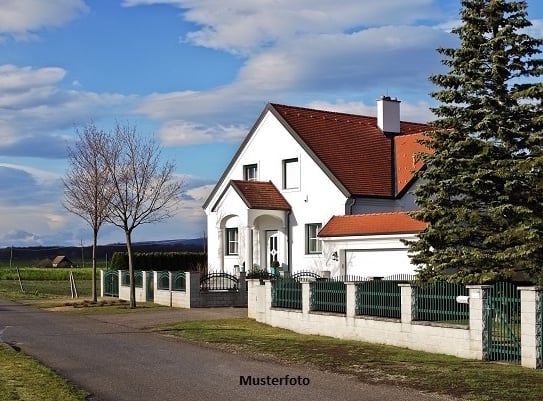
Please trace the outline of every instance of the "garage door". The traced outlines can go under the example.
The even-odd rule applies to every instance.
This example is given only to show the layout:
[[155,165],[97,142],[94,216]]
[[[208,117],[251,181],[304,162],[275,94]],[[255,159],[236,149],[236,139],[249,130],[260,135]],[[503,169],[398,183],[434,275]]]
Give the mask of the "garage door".
[[346,275],[362,276],[366,277],[373,276],[385,277],[398,274],[415,274],[414,267],[410,262],[406,249],[370,249],[366,250],[346,250]]

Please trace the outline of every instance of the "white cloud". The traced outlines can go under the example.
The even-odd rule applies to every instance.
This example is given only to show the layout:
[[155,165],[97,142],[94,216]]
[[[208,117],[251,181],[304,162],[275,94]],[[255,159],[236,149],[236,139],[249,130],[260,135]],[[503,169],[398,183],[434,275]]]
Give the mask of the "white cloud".
[[67,138],[54,132],[73,131],[74,125],[81,125],[92,119],[96,120],[105,115],[110,115],[112,120],[116,117],[113,113],[121,107],[125,115],[136,97],[116,94],[98,93],[62,89],[61,85],[66,74],[64,69],[57,67],[32,68],[28,66],[20,67],[13,65],[0,65],[0,140],[0,155],[40,155],[44,157],[63,157]]
[[286,42],[299,36],[337,32],[343,32],[363,26],[367,27],[385,24],[399,24],[413,23],[430,17],[437,18],[439,11],[432,0],[389,0],[385,1],[363,0],[343,0],[340,5],[328,0],[263,0],[256,2],[252,0],[232,0],[228,1],[218,0],[125,0],[122,5],[127,6],[158,4],[171,4],[183,10],[183,17],[200,28],[187,34],[185,40],[196,45],[238,53],[248,54],[279,42]]
[[0,6],[0,35],[10,35],[18,39],[27,39],[35,36],[35,32],[46,27],[60,26],[88,12],[90,10],[83,0],[56,0],[52,1],[34,0],[2,0]]
[[199,144],[217,142],[240,142],[248,132],[246,127],[230,126],[221,126],[207,127],[181,120],[167,121],[159,130],[159,135],[161,142],[164,146],[181,146],[193,144]]

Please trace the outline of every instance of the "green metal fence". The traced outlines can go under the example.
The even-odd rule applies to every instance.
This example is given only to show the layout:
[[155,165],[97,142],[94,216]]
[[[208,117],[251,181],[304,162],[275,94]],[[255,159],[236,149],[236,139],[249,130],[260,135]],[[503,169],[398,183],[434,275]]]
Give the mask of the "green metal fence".
[[469,324],[469,305],[466,303],[457,303],[457,296],[469,296],[469,291],[464,285],[444,282],[431,283],[413,287],[414,297],[413,320],[424,321],[430,321],[465,325]]
[[322,279],[310,283],[310,309],[314,311],[319,311],[339,313],[346,313],[346,286],[344,282],[330,279],[322,280]]
[[177,272],[176,271],[172,279],[172,290],[175,291],[186,291],[186,277],[185,272],[181,271]]
[[109,270],[104,272],[104,295],[118,297],[119,295],[119,275],[118,271],[113,270]]
[[495,283],[488,291],[487,302],[488,311],[487,315],[488,345],[487,350],[489,360],[498,361],[502,361],[519,364],[521,360],[521,353],[520,328],[521,324],[520,313],[520,294],[516,285],[511,283]]
[[230,274],[226,273],[210,273],[205,275],[200,278],[200,291],[239,291],[239,282],[238,278]]
[[[135,285],[136,288],[143,288],[143,272],[141,271],[135,271],[134,273]],[[124,286],[129,286],[130,284],[130,278],[129,271],[127,270],[122,270],[121,273],[121,285]]]
[[129,271],[127,270],[122,270],[121,273],[121,285],[124,286],[129,286],[130,284],[130,278]]
[[170,284],[170,273],[167,271],[159,271],[161,272],[157,272],[157,289],[162,290],[169,290]]
[[290,278],[278,278],[272,281],[272,307],[289,308],[302,310],[302,284],[298,280]]
[[356,284],[356,315],[362,315],[393,318],[399,319],[401,316],[401,289],[398,281],[371,280]]

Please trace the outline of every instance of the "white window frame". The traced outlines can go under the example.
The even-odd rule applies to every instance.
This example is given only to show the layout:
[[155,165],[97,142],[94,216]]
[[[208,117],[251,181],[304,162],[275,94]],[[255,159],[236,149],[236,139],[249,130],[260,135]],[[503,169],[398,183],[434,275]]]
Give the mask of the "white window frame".
[[239,255],[239,235],[238,228],[225,228],[225,254],[228,256],[234,256]]
[[322,227],[322,223],[309,223],[311,224],[306,224],[305,228],[306,242],[306,254],[310,255],[315,254],[322,254],[322,240],[318,237],[318,233]]

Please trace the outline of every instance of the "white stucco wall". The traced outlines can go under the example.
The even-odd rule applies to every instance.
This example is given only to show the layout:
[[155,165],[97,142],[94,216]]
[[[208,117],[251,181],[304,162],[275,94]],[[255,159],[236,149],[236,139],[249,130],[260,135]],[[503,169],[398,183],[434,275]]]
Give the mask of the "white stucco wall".
[[[242,151],[206,208],[208,219],[208,261],[210,270],[219,270],[224,252],[217,252],[224,239],[220,238],[219,229],[224,218],[233,214],[240,216],[240,242],[243,236],[243,229],[250,219],[247,212],[247,207],[239,197],[231,189],[226,190],[230,180],[243,180],[243,165],[258,164],[258,181],[272,181],[292,207],[290,218],[291,264],[293,271],[304,270],[329,270],[330,254],[306,255],[305,225],[313,223],[325,224],[332,216],[344,214],[346,198],[337,187],[274,116],[269,112],[263,119]],[[300,169],[300,184],[298,189],[283,189],[283,159],[298,158]],[[265,231],[273,228],[260,216],[254,227],[253,240],[256,244],[253,250],[253,262],[265,266],[265,243],[258,247],[258,239],[265,239]],[[280,232],[280,251],[279,260],[283,263],[287,262],[286,224],[280,227],[277,219],[276,227]],[[232,271],[234,264],[243,264],[245,251],[240,248],[240,254],[236,261],[225,259],[224,271]]]

